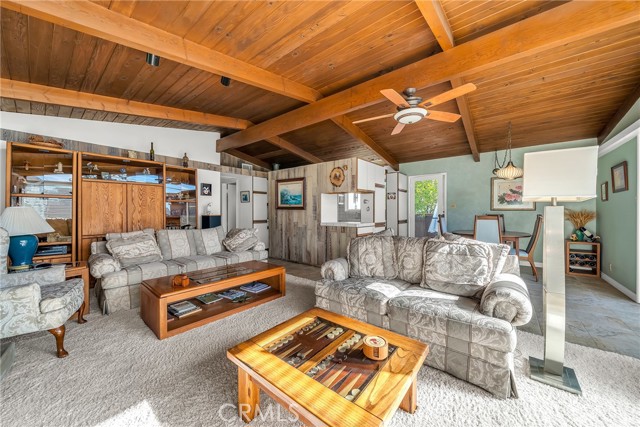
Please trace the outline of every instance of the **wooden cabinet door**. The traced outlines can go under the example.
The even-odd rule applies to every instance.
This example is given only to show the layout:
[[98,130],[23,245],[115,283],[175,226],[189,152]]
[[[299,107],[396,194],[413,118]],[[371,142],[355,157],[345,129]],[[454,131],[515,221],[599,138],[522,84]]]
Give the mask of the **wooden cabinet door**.
[[126,230],[126,184],[122,183],[91,181],[84,180],[82,184],[80,216],[82,216],[81,221],[81,236],[88,236],[102,235],[112,232],[121,232]]
[[132,231],[141,230],[145,228],[152,228],[156,230],[164,228],[165,215],[164,200],[164,187],[160,185],[127,184],[127,231]]

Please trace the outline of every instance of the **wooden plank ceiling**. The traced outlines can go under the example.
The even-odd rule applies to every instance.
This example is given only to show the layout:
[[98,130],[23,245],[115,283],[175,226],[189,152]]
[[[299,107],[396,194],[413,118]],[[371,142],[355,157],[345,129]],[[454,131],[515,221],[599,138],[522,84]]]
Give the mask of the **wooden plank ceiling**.
[[[50,98],[35,96],[27,99],[2,95],[1,109],[5,111],[213,131],[229,136],[238,130],[209,124],[177,121],[111,110],[101,111],[84,102],[78,92],[239,119],[257,125],[315,101],[287,93],[287,81],[307,89],[318,98],[326,97],[447,50],[434,34],[417,3],[410,1],[164,1],[94,1],[105,14],[135,20],[128,23],[149,26],[265,71],[281,77],[283,90],[266,89],[247,78],[244,83],[233,78],[229,88],[220,84],[220,76],[199,65],[162,58],[158,68],[145,64],[145,51],[111,41],[99,33],[21,8],[30,2],[2,2],[0,78],[69,90],[71,101],[64,105],[47,102]],[[373,150],[362,142],[362,135],[355,137],[331,121],[324,121],[266,140],[239,147],[240,152],[267,163],[278,163],[285,167],[356,156],[384,163],[395,163],[471,154],[469,135],[474,135],[480,153],[505,148],[507,122],[513,122],[513,146],[528,146],[597,136],[640,84],[640,26],[637,21],[590,36],[576,37],[574,41],[552,49],[540,51],[465,75],[464,82],[472,82],[479,88],[466,96],[466,120],[448,124],[428,119],[406,127],[400,135],[390,135],[396,120],[389,118],[357,124],[367,139],[376,144]],[[441,1],[436,4],[442,11],[443,23],[457,46],[565,5],[562,1]],[[348,113],[345,120],[350,121],[395,112],[395,106],[386,100]],[[451,89],[451,83],[447,81],[417,91],[425,99]],[[460,113],[458,103],[454,100],[437,106],[437,110]],[[293,153],[287,141],[308,154]],[[541,26],[540,38],[554,29]],[[404,82],[393,88],[402,92]]]

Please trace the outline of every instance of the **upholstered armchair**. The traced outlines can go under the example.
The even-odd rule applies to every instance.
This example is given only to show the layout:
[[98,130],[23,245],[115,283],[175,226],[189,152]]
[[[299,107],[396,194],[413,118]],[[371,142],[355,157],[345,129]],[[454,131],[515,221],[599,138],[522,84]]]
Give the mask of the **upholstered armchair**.
[[9,243],[8,233],[0,227],[0,339],[38,331],[46,330],[55,336],[57,348],[57,356],[61,358],[69,355],[64,348],[65,323],[74,313],[78,311],[78,323],[85,323],[83,316],[85,306],[83,281],[79,278],[65,280],[65,268],[63,264],[44,269],[8,274],[7,263],[7,255]]

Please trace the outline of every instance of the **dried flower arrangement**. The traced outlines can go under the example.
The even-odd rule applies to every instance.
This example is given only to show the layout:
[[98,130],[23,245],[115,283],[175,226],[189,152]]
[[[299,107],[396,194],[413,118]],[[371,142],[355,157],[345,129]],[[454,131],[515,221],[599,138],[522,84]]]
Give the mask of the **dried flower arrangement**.
[[580,229],[581,227],[585,227],[588,223],[596,218],[596,212],[585,209],[577,211],[578,210],[565,209],[565,219],[571,222],[575,229]]

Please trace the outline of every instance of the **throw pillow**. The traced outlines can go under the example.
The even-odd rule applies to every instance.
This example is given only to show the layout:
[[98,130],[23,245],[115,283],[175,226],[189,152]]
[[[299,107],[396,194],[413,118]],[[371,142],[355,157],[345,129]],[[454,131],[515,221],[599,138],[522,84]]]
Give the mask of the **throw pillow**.
[[389,236],[368,236],[355,238],[351,240],[347,249],[347,258],[349,265],[350,277],[368,277],[390,279],[396,278],[397,274],[396,256],[394,247],[393,238]]
[[157,235],[158,242],[163,258],[166,260],[197,255],[195,239],[192,233],[187,232],[191,230],[158,230]]
[[431,239],[425,244],[423,281],[420,286],[448,293],[463,296],[473,296],[492,281],[495,274],[495,268],[493,264],[493,253],[488,244],[468,239],[464,241],[451,241]]
[[397,278],[413,284],[417,284],[421,283],[423,271],[423,259],[424,247],[427,241],[426,238],[395,237],[394,241],[397,260],[398,274]]
[[230,231],[222,242],[226,249],[231,252],[240,252],[247,251],[254,247],[259,241],[257,235],[258,229],[239,229],[237,228]]
[[107,248],[111,254],[119,263],[122,268],[134,265],[160,261],[163,259],[159,248],[154,238],[144,233],[138,236],[127,238],[112,239],[107,242]]
[[224,238],[224,231],[222,226],[221,226],[209,229],[204,229],[192,230],[195,241],[197,253],[199,255],[211,255],[223,251],[222,245],[222,241]]
[[394,230],[389,228],[379,232],[371,234],[373,235],[371,236],[393,236],[395,235]]
[[107,233],[105,237],[107,241],[114,239],[125,238],[129,238],[139,236],[143,234],[149,235],[155,239],[155,232],[153,228],[147,228],[145,229],[131,232],[119,233]]

